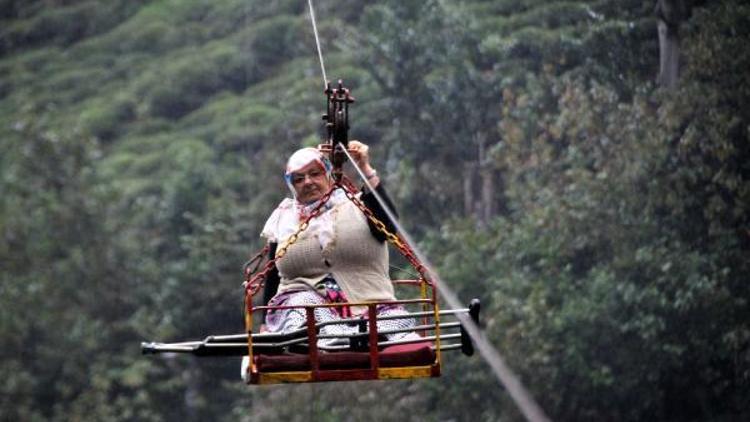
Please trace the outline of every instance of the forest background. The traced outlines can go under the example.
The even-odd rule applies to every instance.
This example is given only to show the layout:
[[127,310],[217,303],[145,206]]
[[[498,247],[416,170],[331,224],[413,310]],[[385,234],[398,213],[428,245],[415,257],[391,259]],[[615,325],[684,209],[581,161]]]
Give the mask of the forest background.
[[[750,420],[750,142],[750,8],[745,1],[524,0],[326,1],[315,2],[329,78],[344,80],[358,100],[352,110],[352,138],[365,140],[410,232],[460,298],[481,297],[485,332],[553,420],[726,420]],[[0,420],[31,420],[259,420],[521,420],[520,413],[480,359],[449,355],[441,379],[248,387],[239,380],[239,359],[140,356],[140,341],[192,339],[242,331],[240,266],[261,245],[258,230],[286,190],[281,176],[285,158],[293,149],[320,141],[324,96],[311,27],[304,0],[0,0]]]

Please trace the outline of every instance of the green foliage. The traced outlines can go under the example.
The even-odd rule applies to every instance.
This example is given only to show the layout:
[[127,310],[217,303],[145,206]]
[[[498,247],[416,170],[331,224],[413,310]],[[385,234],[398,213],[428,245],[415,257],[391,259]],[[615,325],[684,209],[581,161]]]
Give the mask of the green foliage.
[[81,125],[88,133],[102,140],[110,140],[117,136],[117,130],[132,120],[135,116],[135,104],[133,100],[129,98],[117,98],[101,103],[95,103],[81,112]]
[[10,52],[47,43],[65,46],[72,44],[86,38],[109,30],[132,14],[133,10],[141,5],[142,1],[121,1],[101,2],[93,0],[89,1],[63,2],[48,7],[44,2],[35,1],[27,2],[10,0],[2,2],[7,4],[0,4],[3,13],[2,18],[8,20],[8,24],[0,33],[0,55]]
[[[460,298],[481,297],[485,332],[553,420],[744,420],[750,415],[750,333],[747,283],[750,243],[750,75],[750,8],[736,1],[697,2],[682,31],[682,78],[679,90],[664,93],[652,85],[659,57],[653,3],[637,1],[433,1],[316,3],[328,76],[353,87],[352,136],[371,143],[373,159],[407,223]],[[324,99],[306,3],[186,0],[120,1],[4,1],[0,1],[0,308],[0,420],[521,420],[521,414],[481,361],[447,354],[443,378],[432,380],[322,384],[248,389],[238,381],[239,361],[140,357],[139,341],[191,339],[242,330],[239,266],[261,244],[257,235],[271,209],[287,192],[281,176],[285,156],[300,145],[318,142]],[[479,167],[497,183],[491,198],[499,211],[481,222],[460,206]]]
[[[728,67],[704,73],[697,51],[688,65],[683,90],[662,98],[658,109],[641,93],[627,104],[617,95],[617,86],[608,87],[574,78],[538,79],[522,96],[506,90],[502,143],[495,152],[509,181],[506,193],[514,211],[480,245],[496,245],[484,253],[484,262],[475,256],[483,248],[462,249],[489,235],[458,226],[442,235],[450,252],[444,265],[449,274],[461,260],[478,270],[478,277],[495,273],[493,304],[503,311],[499,320],[488,320],[488,333],[498,336],[514,366],[525,372],[532,385],[544,386],[538,396],[556,399],[542,404],[561,420],[601,419],[613,414],[628,420],[719,418],[748,413],[739,399],[747,390],[747,362],[737,333],[747,331],[745,309],[749,292],[735,276],[745,271],[747,252],[746,170],[747,120],[736,112],[724,114],[724,103],[743,104],[750,98],[741,91],[719,88],[726,78],[742,77]],[[743,39],[741,34],[718,29],[737,26],[745,14],[718,5],[708,22],[700,23],[701,12],[694,23],[702,27],[687,38],[689,46],[707,52]],[[743,62],[747,56],[736,56],[727,63]],[[573,395],[565,394],[573,383],[577,386]],[[738,361],[719,356],[742,356]]]
[[246,82],[242,58],[236,49],[231,47],[212,48],[208,46],[202,51],[198,51],[187,54],[172,61],[165,67],[155,69],[141,77],[137,91],[143,96],[148,108],[147,112],[155,116],[170,119],[177,119],[198,108],[209,98],[214,94],[223,90],[243,90]]

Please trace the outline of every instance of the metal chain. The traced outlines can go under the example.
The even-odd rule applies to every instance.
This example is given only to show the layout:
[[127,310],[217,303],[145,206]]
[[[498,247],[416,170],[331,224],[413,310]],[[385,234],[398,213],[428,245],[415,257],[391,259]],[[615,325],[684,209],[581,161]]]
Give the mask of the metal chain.
[[243,265],[243,273],[245,276],[245,280],[247,280],[248,276],[256,272],[259,268],[267,254],[270,248],[268,244],[267,244],[249,260]]
[[328,192],[321,198],[320,202],[298,227],[296,231],[290,236],[288,241],[277,251],[274,258],[269,260],[261,271],[253,275],[250,271],[245,273],[245,285],[246,301],[249,307],[251,302],[251,298],[258,292],[263,285],[268,273],[272,270],[275,265],[276,261],[285,255],[289,247],[298,240],[299,235],[309,226],[309,222],[320,214],[323,207],[338,186],[335,183]]
[[431,283],[426,275],[426,268],[421,262],[413,251],[409,244],[403,240],[400,236],[389,231],[383,222],[379,220],[367,206],[348,189],[344,188],[344,192],[349,199],[354,203],[377,228],[381,232],[385,235],[388,241],[398,248],[398,249],[419,274],[421,279],[430,284]]
[[341,188],[347,197],[374,225],[377,229],[385,235],[387,240],[396,247],[420,275],[420,279],[432,285],[426,274],[426,268],[421,262],[412,249],[400,236],[389,231],[383,222],[378,219],[374,214],[353,192],[353,185],[345,178],[342,183],[336,182],[332,187],[321,199],[319,204],[298,227],[288,240],[276,253],[275,257],[267,262],[261,271],[253,274],[247,270],[245,274],[245,283],[246,301],[250,307],[252,297],[262,288],[267,275],[273,268],[277,260],[283,257],[287,252],[288,248],[298,240],[300,234],[309,227],[310,221],[321,213],[323,207],[337,188]]

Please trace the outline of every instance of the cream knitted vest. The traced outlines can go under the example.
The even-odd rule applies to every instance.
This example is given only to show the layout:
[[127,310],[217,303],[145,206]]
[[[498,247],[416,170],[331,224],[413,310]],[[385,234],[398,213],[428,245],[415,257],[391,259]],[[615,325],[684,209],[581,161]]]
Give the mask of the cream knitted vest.
[[334,239],[322,250],[316,235],[308,230],[302,232],[298,240],[287,249],[287,253],[276,263],[281,278],[279,293],[294,289],[312,288],[330,273],[335,279],[350,302],[360,302],[390,300],[395,300],[394,289],[388,274],[388,255],[387,246],[372,236],[365,215],[350,201],[345,201],[326,212],[333,212]]

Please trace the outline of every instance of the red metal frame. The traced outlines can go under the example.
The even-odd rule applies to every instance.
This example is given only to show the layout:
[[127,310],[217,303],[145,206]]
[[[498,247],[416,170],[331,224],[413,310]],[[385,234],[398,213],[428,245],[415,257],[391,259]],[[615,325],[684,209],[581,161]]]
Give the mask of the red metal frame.
[[[402,300],[360,303],[350,303],[349,306],[366,306],[369,332],[368,341],[369,368],[321,369],[321,351],[316,347],[318,338],[315,324],[314,309],[321,307],[338,307],[342,304],[305,305],[307,324],[307,340],[309,347],[308,355],[310,370],[295,370],[284,372],[275,371],[271,373],[260,371],[252,349],[252,335],[248,335],[248,350],[250,361],[248,368],[248,383],[253,384],[339,381],[369,380],[402,378],[438,377],[441,372],[440,333],[439,311],[435,286],[423,279],[418,280],[394,280],[395,284],[420,287],[420,298]],[[432,311],[435,324],[434,360],[428,364],[413,366],[400,366],[380,367],[381,352],[378,347],[377,306],[382,304],[398,304],[402,305],[421,304],[422,311]],[[253,324],[253,313],[265,310],[278,310],[300,308],[293,306],[252,306],[246,306],[246,327],[248,334],[252,334]],[[424,325],[429,318],[425,316],[421,318]]]

